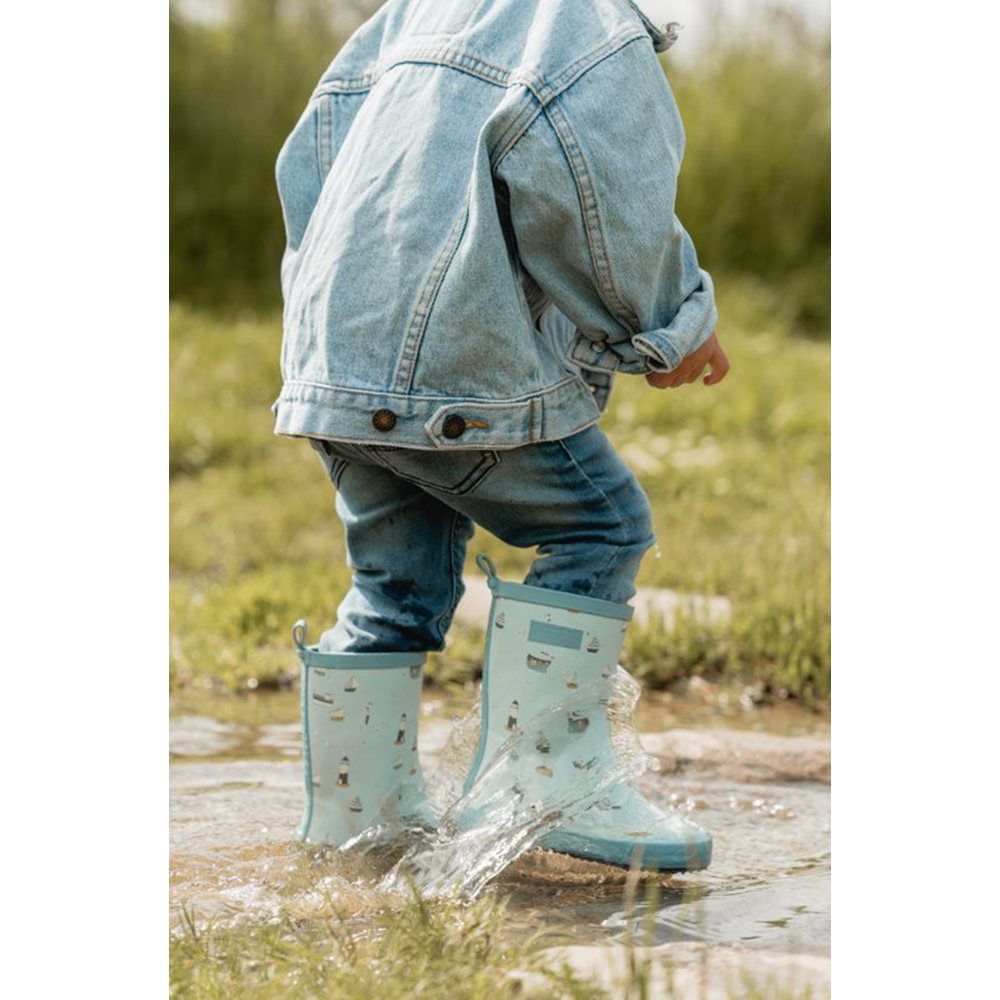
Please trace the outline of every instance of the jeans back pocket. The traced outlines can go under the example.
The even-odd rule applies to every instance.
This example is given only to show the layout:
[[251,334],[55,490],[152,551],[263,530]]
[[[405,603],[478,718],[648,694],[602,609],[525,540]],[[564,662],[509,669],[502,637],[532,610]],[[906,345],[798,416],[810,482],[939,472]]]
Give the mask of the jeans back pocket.
[[477,487],[501,461],[497,450],[481,449],[431,451],[390,446],[367,445],[363,448],[374,460],[403,479],[429,490],[452,495],[467,494]]

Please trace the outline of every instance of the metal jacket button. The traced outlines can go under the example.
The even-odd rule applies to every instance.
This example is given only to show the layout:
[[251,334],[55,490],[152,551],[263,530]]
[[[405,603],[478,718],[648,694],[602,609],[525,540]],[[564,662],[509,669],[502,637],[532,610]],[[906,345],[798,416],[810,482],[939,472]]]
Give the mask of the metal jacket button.
[[396,424],[397,418],[395,413],[389,409],[382,408],[378,410],[373,414],[372,421],[374,427],[378,430],[384,432],[392,430]]
[[592,345],[592,350],[599,353],[604,351],[606,348],[606,344],[603,342],[594,342]]
[[453,414],[446,417],[442,426],[442,432],[445,437],[452,439],[461,436],[466,428],[466,421],[461,415]]

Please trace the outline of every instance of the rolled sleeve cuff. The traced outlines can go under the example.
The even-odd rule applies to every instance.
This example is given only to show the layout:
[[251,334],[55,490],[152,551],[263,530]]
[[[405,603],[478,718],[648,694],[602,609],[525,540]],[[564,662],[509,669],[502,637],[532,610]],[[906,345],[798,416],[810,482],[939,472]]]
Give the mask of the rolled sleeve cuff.
[[636,334],[627,341],[616,343],[592,341],[579,332],[570,345],[569,356],[582,367],[597,371],[642,374],[653,372],[670,372],[677,368],[683,359],[695,351],[709,338],[716,327],[718,316],[712,280],[708,272],[700,269],[701,285],[684,300],[674,317],[666,327]]

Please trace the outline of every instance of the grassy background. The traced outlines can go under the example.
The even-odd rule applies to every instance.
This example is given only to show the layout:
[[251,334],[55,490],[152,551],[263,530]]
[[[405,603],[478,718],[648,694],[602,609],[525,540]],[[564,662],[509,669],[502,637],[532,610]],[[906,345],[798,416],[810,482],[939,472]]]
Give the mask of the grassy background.
[[[723,28],[697,61],[681,63],[666,54],[661,58],[684,119],[687,142],[678,195],[678,214],[694,237],[702,264],[710,271],[747,274],[782,289],[775,304],[798,332],[821,336],[829,330],[830,147],[829,37],[812,34],[792,13],[765,12],[737,34]],[[279,305],[278,263],[284,243],[274,179],[275,158],[319,78],[342,42],[329,25],[329,0],[232,0],[230,21],[220,26],[187,22],[170,8],[170,298],[228,312]]]
[[[718,288],[721,335],[734,367],[723,386],[658,392],[639,379],[620,378],[602,425],[637,474],[653,502],[662,556],[647,555],[638,583],[731,597],[734,618],[723,626],[682,619],[669,634],[660,626],[629,630],[624,663],[650,686],[665,685],[692,673],[757,680],[769,690],[822,700],[829,695],[829,38],[810,35],[794,17],[774,14],[738,36],[722,36],[696,61],[679,66],[664,60],[688,133],[677,208]],[[279,389],[280,304],[277,274],[284,239],[273,176],[276,153],[338,44],[321,2],[237,1],[226,25],[190,24],[171,11],[171,577],[171,683],[241,688],[289,683],[297,672],[288,637],[292,621],[305,615],[317,630],[330,621],[349,580],[330,488],[308,444],[272,437],[270,406]],[[440,681],[475,677],[481,650],[479,634],[455,625],[448,650],[431,656],[429,676]],[[469,550],[490,552],[504,576],[523,574],[533,554],[507,548],[480,529]]]
[[[683,619],[669,635],[662,627],[630,628],[624,662],[650,686],[664,685],[692,672],[753,678],[795,694],[823,698],[829,691],[828,344],[791,335],[765,287],[735,278],[719,282],[720,315],[734,371],[715,389],[652,390],[642,379],[619,377],[602,425],[632,467],[651,499],[662,557],[647,553],[637,583],[729,596],[735,612],[730,624],[711,626]],[[288,635],[293,620],[305,615],[317,629],[330,622],[349,581],[331,487],[307,442],[273,437],[269,407],[279,389],[276,355],[280,341],[280,318],[223,320],[178,306],[172,313],[173,402],[171,416],[172,682],[183,684],[210,677],[231,688],[280,683],[296,671]],[[479,670],[479,636],[456,624],[448,651],[430,656],[430,677],[462,680]],[[523,575],[534,556],[478,530],[470,545],[467,572],[476,574],[473,553],[487,550],[504,576]]]

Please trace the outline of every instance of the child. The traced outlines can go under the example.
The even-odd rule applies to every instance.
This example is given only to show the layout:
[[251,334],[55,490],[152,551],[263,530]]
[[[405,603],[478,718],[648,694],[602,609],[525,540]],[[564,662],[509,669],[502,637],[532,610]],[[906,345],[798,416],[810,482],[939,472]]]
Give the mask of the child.
[[[561,678],[573,676],[575,746],[541,735],[543,788],[515,778],[517,792],[556,801],[572,760],[613,769],[603,705],[631,609],[640,559],[654,541],[649,503],[637,481],[597,425],[615,373],[642,375],[655,388],[722,381],[729,365],[717,338],[712,282],[673,211],[684,136],[679,114],[656,55],[676,37],[653,26],[630,0],[389,0],[345,45],[322,78],[278,160],[277,175],[288,240],[281,268],[284,297],[283,389],[274,407],[277,434],[309,438],[333,483],[354,579],[333,626],[308,648],[303,622],[294,630],[302,661],[307,804],[302,836],[341,843],[388,817],[431,823],[413,743],[403,758],[392,745],[401,715],[418,719],[419,671],[428,650],[440,650],[461,593],[466,547],[476,523],[511,545],[537,548],[539,556],[522,584],[501,582],[484,559],[494,596],[484,674],[483,736],[468,788],[507,738],[511,702],[521,706],[515,731],[566,697]],[[703,868],[711,843],[704,830],[666,831],[665,818],[629,785],[597,825],[558,827],[541,842],[568,853],[626,865],[641,842],[646,868]],[[346,756],[357,797],[344,798],[334,776]]]

